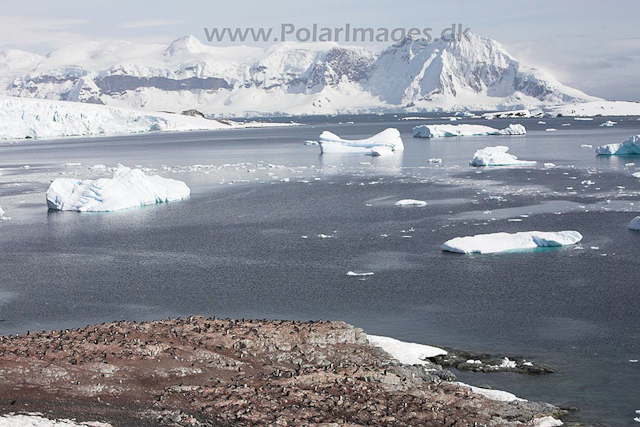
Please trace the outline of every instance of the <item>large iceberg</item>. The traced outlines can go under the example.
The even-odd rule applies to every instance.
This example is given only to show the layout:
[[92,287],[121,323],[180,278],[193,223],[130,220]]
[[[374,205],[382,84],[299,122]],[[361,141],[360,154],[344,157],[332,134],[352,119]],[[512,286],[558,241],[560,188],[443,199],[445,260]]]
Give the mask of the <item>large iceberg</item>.
[[427,138],[446,137],[469,136],[507,135],[525,135],[526,131],[525,127],[519,124],[512,124],[504,129],[496,129],[488,126],[467,124],[453,125],[445,124],[439,125],[421,125],[413,128],[413,136]]
[[640,155],[640,135],[636,135],[629,138],[621,143],[617,143],[604,145],[597,147],[596,152],[597,155]]
[[367,335],[369,343],[376,347],[380,348],[389,354],[403,364],[412,365],[423,365],[428,363],[427,359],[439,356],[447,355],[447,351],[440,348],[421,344],[405,342],[395,339],[381,336]]
[[507,233],[504,232],[462,237],[455,238],[446,242],[442,245],[442,249],[446,251],[465,254],[474,253],[480,253],[484,254],[532,249],[544,247],[555,247],[576,244],[582,240],[582,235],[576,231],[570,231],[548,232],[531,231],[529,232]]
[[640,231],[640,216],[637,216],[633,219],[632,219],[628,226],[628,228],[632,230],[636,230]]
[[146,175],[140,170],[118,165],[112,178],[78,180],[70,178],[58,178],[53,181],[46,193],[47,204],[49,209],[85,212],[106,212],[159,203],[181,200],[191,195],[189,187],[183,182],[154,175],[150,176]]
[[510,147],[502,146],[497,146],[493,147],[487,147],[476,151],[470,163],[471,166],[531,166],[536,164],[536,161],[529,161],[519,160],[516,156],[507,153]]
[[322,153],[357,153],[375,155],[387,154],[392,151],[399,151],[404,150],[403,142],[399,131],[394,128],[388,128],[369,138],[358,140],[349,140],[341,138],[333,133],[326,131],[322,132],[319,138],[319,142]]

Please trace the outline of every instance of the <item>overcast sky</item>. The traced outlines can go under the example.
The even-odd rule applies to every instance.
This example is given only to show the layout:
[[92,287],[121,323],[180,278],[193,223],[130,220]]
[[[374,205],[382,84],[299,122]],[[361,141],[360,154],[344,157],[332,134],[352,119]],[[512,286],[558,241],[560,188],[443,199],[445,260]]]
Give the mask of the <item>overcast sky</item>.
[[[358,27],[419,28],[431,27],[437,30],[459,22],[479,35],[496,39],[524,64],[546,69],[564,83],[578,88],[590,94],[611,99],[640,101],[640,29],[638,25],[640,14],[640,0],[580,0],[504,1],[356,0],[276,0],[193,1],[159,0],[112,0],[100,3],[88,0],[10,0],[0,0],[4,11],[0,18],[0,49],[17,48],[45,54],[58,47],[79,41],[116,39],[165,44],[190,33],[209,45],[203,28],[224,27],[272,27],[279,31],[281,23],[290,23],[300,27],[315,24],[328,27],[343,26],[348,23]],[[214,43],[221,46],[228,43]]]

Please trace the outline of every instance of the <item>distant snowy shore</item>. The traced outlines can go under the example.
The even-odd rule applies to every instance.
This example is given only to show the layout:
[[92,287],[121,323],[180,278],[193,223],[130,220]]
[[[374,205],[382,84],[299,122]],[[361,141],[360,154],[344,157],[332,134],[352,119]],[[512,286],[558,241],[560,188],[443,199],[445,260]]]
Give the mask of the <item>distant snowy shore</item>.
[[73,102],[10,97],[0,97],[0,139],[6,140],[56,138],[82,136],[101,136],[156,132],[216,130],[255,127],[288,126],[291,124],[280,124],[251,122],[245,124],[215,120],[178,114],[142,111],[131,109]]

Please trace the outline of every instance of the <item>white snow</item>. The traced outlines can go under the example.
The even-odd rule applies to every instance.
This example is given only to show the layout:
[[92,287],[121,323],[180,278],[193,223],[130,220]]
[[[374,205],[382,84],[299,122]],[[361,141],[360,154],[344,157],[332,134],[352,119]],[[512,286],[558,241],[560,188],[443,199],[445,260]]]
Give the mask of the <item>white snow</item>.
[[427,205],[426,201],[411,199],[403,199],[396,202],[394,206],[405,207],[423,207]]
[[181,200],[189,196],[191,189],[183,182],[154,175],[146,175],[140,170],[118,165],[112,178],[108,178],[80,180],[69,178],[59,178],[53,181],[46,193],[47,204],[50,209],[57,210],[66,210],[84,212],[106,212],[159,203]]
[[511,393],[505,391],[488,389],[473,386],[460,382],[455,383],[461,386],[470,388],[472,392],[483,396],[488,399],[496,401],[505,402],[512,402],[516,401],[525,402],[527,401],[518,397]]
[[426,359],[447,354],[445,350],[435,347],[421,344],[404,342],[392,338],[372,335],[367,335],[369,343],[376,347],[379,347],[401,363],[409,365],[423,365],[427,364]]
[[539,248],[544,247],[555,247],[576,244],[582,240],[582,235],[576,231],[569,231],[549,232],[532,231],[528,232],[508,233],[503,232],[486,234],[481,234],[473,236],[459,237],[449,240],[442,245],[443,250],[452,252],[469,254],[470,253],[493,253],[515,251]]
[[473,166],[531,166],[536,164],[536,161],[531,161],[519,160],[516,156],[507,153],[510,147],[502,146],[496,146],[494,147],[487,147],[480,150],[476,151],[470,163]]
[[42,414],[38,413],[20,414],[11,413],[0,416],[0,427],[111,427],[111,424],[96,421],[86,422],[77,422],[73,420],[65,419],[49,419],[42,416]]
[[546,113],[553,117],[560,115],[563,116],[584,116],[588,117],[601,116],[640,116],[640,103],[636,102],[618,101],[602,101],[572,103],[545,108]]
[[482,125],[473,125],[469,124],[451,125],[446,124],[442,125],[421,125],[413,128],[413,136],[427,138],[445,137],[468,136],[506,135],[525,135],[526,133],[524,126],[517,124],[512,124],[502,130]]
[[631,220],[628,226],[629,229],[634,230],[639,230],[640,232],[640,216],[636,216],[635,218]]
[[0,139],[53,138],[76,136],[114,135],[147,132],[177,131],[209,130],[230,128],[229,125],[213,120],[167,113],[151,113],[128,109],[70,102],[19,98],[0,98]]
[[563,422],[557,419],[550,416],[543,416],[545,417],[536,418],[533,423],[533,427],[558,427],[564,425]]
[[387,154],[391,151],[400,151],[404,150],[403,142],[399,131],[394,128],[388,128],[367,139],[353,140],[344,139],[330,132],[326,131],[322,132],[319,138],[319,142],[322,153],[326,154],[331,153],[357,153],[378,155]]
[[629,138],[621,143],[617,143],[604,145],[597,147],[596,154],[601,155],[640,155],[640,135],[636,135]]

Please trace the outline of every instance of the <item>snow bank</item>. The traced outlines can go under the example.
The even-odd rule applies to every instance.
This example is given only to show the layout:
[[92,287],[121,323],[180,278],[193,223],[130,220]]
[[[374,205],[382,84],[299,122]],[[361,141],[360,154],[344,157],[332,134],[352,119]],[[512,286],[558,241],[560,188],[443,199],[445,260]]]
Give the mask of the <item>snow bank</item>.
[[640,216],[637,216],[633,219],[632,219],[628,226],[628,228],[632,230],[636,230],[640,231]]
[[399,151],[404,150],[403,142],[399,131],[394,128],[388,128],[369,138],[358,140],[347,140],[327,131],[322,132],[319,138],[319,142],[322,153],[358,153],[376,155],[388,154],[392,151]]
[[470,162],[470,165],[475,166],[505,166],[509,165],[520,166],[531,166],[536,164],[536,161],[528,161],[520,160],[515,156],[506,152],[510,149],[505,146],[496,146],[494,147],[487,147],[476,151],[473,158]]
[[0,416],[0,427],[88,427],[111,427],[111,424],[95,421],[78,423],[72,420],[64,419],[60,419],[54,420],[42,417],[40,413],[20,414],[11,413]]
[[470,388],[472,392],[483,396],[491,400],[503,402],[512,402],[517,401],[522,402],[526,402],[526,400],[518,397],[511,393],[505,391],[488,389],[473,386],[460,382],[456,382],[457,385]]
[[78,180],[70,178],[59,178],[53,181],[46,194],[48,209],[86,212],[106,212],[154,204],[180,200],[189,196],[191,189],[183,182],[154,175],[148,176],[138,169],[133,169],[120,165],[115,171],[113,178],[103,178],[95,180]]
[[446,242],[442,245],[442,249],[446,251],[460,253],[493,253],[533,249],[543,247],[555,247],[576,244],[582,240],[582,235],[576,231],[545,232],[533,231],[528,232],[508,233],[503,232],[462,237],[455,238]]
[[488,126],[467,124],[453,125],[444,124],[446,125],[421,125],[413,128],[413,136],[427,138],[444,137],[467,136],[507,135],[525,135],[526,133],[524,126],[517,124],[512,124],[502,130],[493,128]]
[[421,344],[403,342],[392,338],[372,335],[367,335],[369,343],[376,347],[379,347],[401,363],[409,365],[423,365],[427,363],[426,359],[447,354],[445,350],[439,348]]
[[597,155],[640,155],[640,135],[635,135],[620,143],[609,144],[597,147],[596,152]]
[[207,130],[230,128],[229,125],[213,120],[167,113],[151,113],[129,109],[82,103],[22,98],[0,98],[0,139],[51,138],[78,136],[110,135],[149,132]]
[[550,416],[546,416],[544,417],[536,418],[533,423],[533,427],[558,427],[564,425],[563,422],[557,419]]
[[427,205],[426,201],[417,200],[413,199],[403,199],[395,203],[395,206],[406,207],[408,206],[423,207]]

